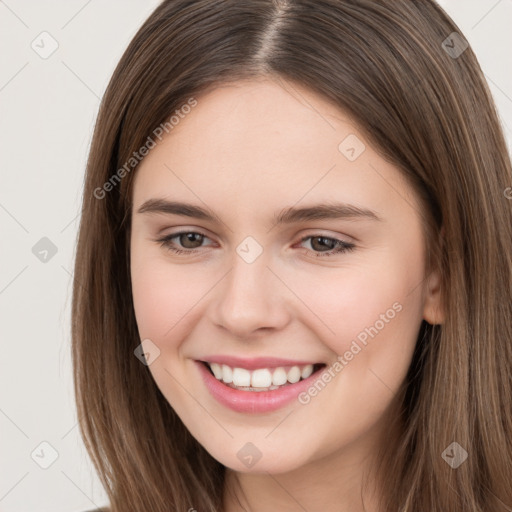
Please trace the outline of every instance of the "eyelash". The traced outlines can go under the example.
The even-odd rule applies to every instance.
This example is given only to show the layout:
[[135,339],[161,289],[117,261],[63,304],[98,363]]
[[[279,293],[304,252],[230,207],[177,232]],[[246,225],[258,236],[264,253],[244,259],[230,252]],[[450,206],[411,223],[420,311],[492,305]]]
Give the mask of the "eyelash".
[[[321,235],[310,235],[302,238],[300,241],[301,243],[312,238],[318,238],[330,240],[336,242],[337,247],[328,251],[314,253],[316,257],[327,257],[351,251],[355,249],[355,245],[338,239]],[[164,237],[157,240],[156,241],[160,243],[162,247],[177,254],[191,254],[197,252],[199,249],[180,249],[173,246],[171,240],[184,234],[195,234],[203,236],[205,238],[209,238],[202,233],[193,231],[181,231]]]

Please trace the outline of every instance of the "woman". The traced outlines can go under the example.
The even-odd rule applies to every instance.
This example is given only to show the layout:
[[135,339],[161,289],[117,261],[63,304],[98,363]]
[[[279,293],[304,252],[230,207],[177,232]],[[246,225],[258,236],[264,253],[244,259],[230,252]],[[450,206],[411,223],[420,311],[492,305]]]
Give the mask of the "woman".
[[512,182],[510,160],[492,99],[475,56],[453,22],[434,2],[424,0],[164,1],[139,30],[120,61],[104,97],[90,150],[76,260],[73,305],[73,355],[76,395],[83,439],[109,496],[111,512],[185,510],[234,512],[240,510],[458,511],[512,511],[511,317],[512,233],[508,188]]

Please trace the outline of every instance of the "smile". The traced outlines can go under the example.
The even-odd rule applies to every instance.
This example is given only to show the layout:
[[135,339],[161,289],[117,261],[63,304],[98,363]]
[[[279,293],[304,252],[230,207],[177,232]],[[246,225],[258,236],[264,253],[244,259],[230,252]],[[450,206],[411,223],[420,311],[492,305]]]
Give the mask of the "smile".
[[205,362],[216,379],[235,389],[240,389],[246,391],[254,391],[258,392],[278,389],[289,384],[294,384],[309,377],[309,376],[320,368],[321,364],[309,364],[301,366],[282,366],[275,368],[259,368],[251,371],[245,368],[233,367],[223,364]]
[[217,362],[196,360],[196,364],[206,388],[213,397],[222,405],[234,411],[241,413],[265,413],[275,411],[296,400],[299,394],[308,388],[327,365],[323,363],[307,363],[273,366],[274,363],[267,362],[267,367],[254,362],[245,366],[253,366],[249,368]]

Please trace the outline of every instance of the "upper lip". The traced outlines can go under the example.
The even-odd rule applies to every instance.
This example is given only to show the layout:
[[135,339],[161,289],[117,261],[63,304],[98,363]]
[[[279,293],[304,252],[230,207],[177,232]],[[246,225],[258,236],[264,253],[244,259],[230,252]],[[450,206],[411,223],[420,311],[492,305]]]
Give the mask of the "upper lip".
[[224,364],[233,368],[243,368],[248,370],[252,370],[262,368],[274,368],[286,366],[303,366],[311,364],[322,364],[317,361],[305,360],[299,361],[295,360],[271,357],[245,358],[240,358],[235,356],[219,355],[214,356],[209,356],[201,359],[202,362],[211,363]]

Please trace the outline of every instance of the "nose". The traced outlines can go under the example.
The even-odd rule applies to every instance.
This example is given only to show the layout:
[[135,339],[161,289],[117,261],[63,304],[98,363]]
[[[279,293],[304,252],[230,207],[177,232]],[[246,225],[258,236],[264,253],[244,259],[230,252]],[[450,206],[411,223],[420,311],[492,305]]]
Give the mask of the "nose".
[[218,285],[212,306],[214,324],[228,331],[234,337],[246,339],[259,334],[267,334],[271,331],[283,329],[290,320],[290,309],[287,302],[292,295],[283,283],[277,276],[275,271],[271,269],[265,251],[255,261],[248,263],[234,251],[231,269]]

